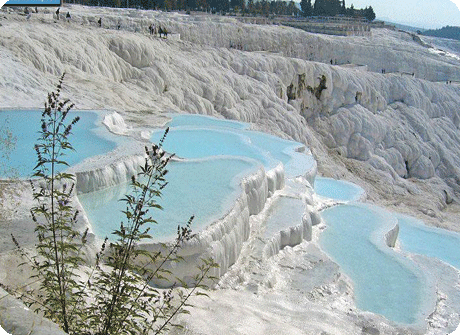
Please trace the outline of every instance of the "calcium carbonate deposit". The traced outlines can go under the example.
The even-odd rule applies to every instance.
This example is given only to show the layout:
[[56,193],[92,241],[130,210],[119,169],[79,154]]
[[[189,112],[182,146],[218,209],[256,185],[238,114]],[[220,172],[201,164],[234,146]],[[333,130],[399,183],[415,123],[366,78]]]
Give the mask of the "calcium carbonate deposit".
[[[294,165],[295,175],[287,175],[284,164],[257,169],[240,180],[238,197],[220,219],[205,228],[184,250],[184,258],[193,259],[202,254],[212,255],[221,266],[216,274],[220,278],[209,298],[195,297],[190,315],[175,320],[184,326],[177,334],[443,334],[454,332],[460,321],[460,271],[444,261],[406,250],[397,237],[398,229],[382,231],[371,239],[382,239],[428,278],[425,283],[430,293],[421,298],[425,311],[418,320],[402,317],[395,320],[357,307],[353,282],[322,248],[319,242],[322,231],[328,228],[321,216],[321,211],[344,201],[322,197],[314,192],[315,175],[350,181],[362,188],[361,201],[384,207],[388,211],[415,217],[426,225],[459,232],[460,156],[460,43],[416,36],[406,32],[372,28],[370,36],[337,37],[310,33],[284,26],[245,24],[233,18],[202,13],[192,14],[65,5],[73,17],[69,22],[55,21],[51,12],[44,9],[27,19],[11,8],[0,10],[0,108],[12,110],[37,109],[42,107],[47,94],[53,90],[60,75],[66,71],[63,92],[81,110],[103,111],[100,125],[123,139],[110,154],[90,157],[69,169],[77,175],[77,194],[93,192],[124,183],[143,161],[142,151],[156,129],[169,122],[171,113],[200,114],[248,123],[250,128],[301,143],[300,151],[311,153],[316,163],[303,167]],[[11,232],[26,246],[33,247],[35,239],[29,215],[31,192],[27,182],[3,182],[1,186],[0,241],[0,281],[8,285],[23,283],[27,276],[17,269],[18,259],[12,251]],[[8,296],[0,301],[0,323],[7,331],[22,334],[59,334],[56,326],[25,309],[20,302]],[[149,35],[148,28],[152,23],[166,27],[172,33],[165,39]],[[175,270],[186,279],[190,269],[185,264]],[[91,227],[91,221],[82,214],[80,228]],[[95,249],[101,240],[95,234],[91,241]],[[98,28],[97,21],[102,17],[103,26]]]

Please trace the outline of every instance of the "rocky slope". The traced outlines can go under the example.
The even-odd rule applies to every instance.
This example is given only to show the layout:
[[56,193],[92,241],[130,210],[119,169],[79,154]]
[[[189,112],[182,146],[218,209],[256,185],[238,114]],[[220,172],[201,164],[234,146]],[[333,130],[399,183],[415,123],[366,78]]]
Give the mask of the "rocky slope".
[[[310,148],[318,161],[319,172],[325,175],[354,181],[366,190],[370,201],[423,218],[426,223],[460,231],[458,198],[460,190],[460,87],[454,83],[460,80],[460,62],[457,58],[435,52],[410,34],[385,30],[372,30],[372,37],[335,37],[312,34],[286,27],[243,24],[229,18],[200,15],[192,16],[170,13],[71,6],[72,22],[54,21],[51,14],[35,13],[29,21],[13,12],[0,11],[0,107],[29,108],[42,106],[46,94],[53,89],[59,74],[66,72],[64,92],[80,109],[106,109],[121,112],[128,124],[146,127],[164,122],[164,112],[198,113],[251,122],[253,127],[304,143]],[[148,24],[164,25],[174,33],[167,41],[148,35]],[[336,295],[348,303],[349,299],[341,288],[342,282],[332,275]],[[343,310],[339,321],[348,325],[354,322]],[[368,326],[355,324],[345,331],[354,331]],[[95,21],[102,16],[103,28],[98,28]],[[121,30],[113,29],[120,22]]]

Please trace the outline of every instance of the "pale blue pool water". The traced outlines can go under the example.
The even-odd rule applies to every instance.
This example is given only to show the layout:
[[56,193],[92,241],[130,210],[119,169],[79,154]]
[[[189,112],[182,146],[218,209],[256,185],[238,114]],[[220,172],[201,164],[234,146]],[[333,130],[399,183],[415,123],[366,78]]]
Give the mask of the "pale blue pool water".
[[[15,170],[19,177],[27,177],[32,175],[37,161],[36,153],[34,147],[37,141],[41,127],[41,111],[33,110],[0,110],[0,124],[8,127],[16,138],[16,144],[11,154],[7,166]],[[80,120],[73,128],[69,140],[76,151],[69,151],[65,159],[70,166],[74,165],[84,160],[85,158],[106,153],[116,148],[116,143],[108,139],[112,136],[105,128],[97,125],[98,115],[93,112],[71,111],[66,119],[70,121],[76,116],[80,116]],[[61,166],[59,171],[65,168]]]
[[[170,172],[167,177],[169,184],[164,190],[160,205],[164,206],[164,211],[156,211],[154,217],[158,222],[152,231],[158,240],[169,240],[175,235],[177,224],[185,224],[191,215],[195,215],[196,219],[192,229],[196,232],[203,229],[228,211],[242,191],[240,187],[241,179],[249,175],[262,165],[269,169],[276,166],[281,162],[296,165],[292,161],[298,160],[297,168],[302,167],[306,169],[314,163],[313,157],[293,150],[302,144],[281,139],[273,136],[246,130],[250,125],[244,123],[193,115],[172,115],[172,121],[168,123],[170,129],[162,148],[182,159],[170,163]],[[101,191],[79,195],[80,200],[97,235],[101,237],[109,236],[112,231],[118,227],[122,219],[123,203],[117,200],[129,191],[128,185],[120,185]],[[165,130],[157,130],[151,135],[152,142],[158,142]]]
[[182,114],[180,115],[170,114],[172,119],[167,126],[172,127],[184,127],[182,126],[191,127],[197,127],[201,128],[206,127],[219,128],[242,129],[246,129],[250,126],[246,123],[236,121],[221,119],[216,118],[207,116],[199,115]]
[[302,152],[298,152],[297,149],[304,146],[300,143],[293,141],[282,139],[274,136],[259,132],[252,131],[248,131],[245,133],[250,139],[251,143],[268,153],[277,163],[281,161],[284,165],[285,171],[285,175],[290,178],[303,175],[314,167],[315,161],[312,155],[308,155]]
[[[214,156],[234,156],[251,158],[256,160],[267,169],[272,169],[280,163],[284,163],[286,176],[293,177],[303,174],[314,167],[315,161],[312,156],[296,151],[303,144],[283,139],[265,133],[248,130],[249,125],[244,123],[213,118],[205,116],[191,115],[171,115],[172,120],[166,125],[170,127],[170,132],[163,148],[167,151],[173,153],[182,158],[200,158]],[[152,142],[158,142],[163,135],[163,129],[153,133],[151,138]]]
[[[167,138],[164,144],[164,150],[171,153],[175,153],[177,157],[190,159],[217,156],[225,156],[244,157],[251,158],[270,168],[274,167],[277,162],[266,152],[251,144],[250,139],[235,132],[226,130],[209,128],[170,128]],[[163,130],[152,133],[152,142],[158,142],[163,135]]]
[[400,227],[399,239],[402,250],[431,257],[437,258],[455,267],[460,271],[460,234],[442,229],[433,227],[428,227],[418,220],[411,217],[397,214],[397,216]]
[[246,132],[246,135],[250,138],[250,142],[262,150],[268,152],[275,160],[284,164],[288,163],[292,157],[290,153],[293,153],[290,151],[302,144],[295,142],[286,140],[260,132],[250,131],[252,132]]
[[[177,225],[185,225],[192,214],[196,216],[191,229],[196,233],[224,215],[232,206],[237,197],[242,193],[239,184],[241,177],[249,174],[257,168],[253,161],[231,158],[221,158],[182,162],[170,162],[168,166],[169,172],[167,176],[168,185],[164,188],[162,197],[157,201],[165,210],[154,210],[152,216],[159,223],[151,226],[151,233],[154,237],[154,241],[168,241],[174,239]],[[85,210],[96,234],[101,237],[110,237],[112,231],[118,228],[123,217],[120,212],[125,209],[124,203],[118,200],[131,189],[125,184],[100,191],[79,195],[80,202]]]
[[334,206],[322,212],[322,216],[328,227],[321,235],[320,242],[325,251],[335,260],[354,283],[356,302],[358,308],[380,314],[393,321],[406,324],[418,322],[427,311],[424,301],[427,290],[425,279],[409,260],[384,245],[384,232],[394,227],[395,221],[393,217],[381,209],[375,206],[360,204]]
[[[460,234],[437,228],[428,227],[418,220],[408,216],[388,212],[376,206],[357,203],[335,206],[322,212],[322,216],[328,227],[320,238],[320,242],[325,251],[340,265],[343,271],[353,280],[357,306],[362,309],[381,314],[389,319],[400,323],[409,324],[420,322],[434,309],[435,296],[426,275],[421,272],[410,259],[388,247],[384,242],[384,235],[399,222],[400,229],[398,237],[402,251],[437,258],[460,269]],[[353,201],[359,199],[363,189],[350,183],[326,178],[316,178],[315,183],[315,191],[322,196],[344,201]]]
[[332,179],[333,178],[316,177],[314,187],[315,191],[318,195],[340,201],[355,201],[360,199],[364,193],[364,190],[360,187],[350,182]]

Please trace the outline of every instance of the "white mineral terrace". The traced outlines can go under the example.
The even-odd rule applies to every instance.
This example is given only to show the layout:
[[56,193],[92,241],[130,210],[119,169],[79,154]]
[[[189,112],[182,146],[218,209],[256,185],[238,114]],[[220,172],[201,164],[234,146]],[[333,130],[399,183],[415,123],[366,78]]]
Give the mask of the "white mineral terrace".
[[[199,114],[249,123],[251,128],[298,142],[310,151],[318,164],[301,178],[287,176],[283,166],[259,170],[243,179],[238,197],[220,219],[205,228],[184,250],[190,261],[203,252],[212,255],[219,263],[219,281],[208,297],[193,298],[191,313],[177,319],[185,328],[172,334],[410,334],[444,335],[455,330],[459,324],[460,278],[458,269],[444,261],[405,251],[403,239],[397,239],[395,225],[378,233],[384,242],[433,280],[434,293],[430,309],[421,322],[410,324],[397,323],[377,314],[358,308],[352,281],[321,247],[322,232],[328,228],[318,212],[341,202],[318,196],[311,187],[315,174],[354,182],[366,191],[360,200],[381,207],[390,212],[410,215],[429,225],[459,232],[460,150],[460,42],[430,38],[417,39],[409,33],[372,28],[369,36],[326,36],[283,26],[246,24],[229,17],[67,5],[62,9],[72,14],[71,22],[57,21],[43,9],[28,20],[14,11],[1,10],[0,15],[0,108],[17,110],[42,107],[47,94],[53,90],[60,75],[66,71],[62,95],[76,103],[75,109],[108,111],[104,123],[112,132],[132,141],[108,155],[90,158],[71,169],[77,173],[78,192],[99,190],[125,181],[142,161],[143,146],[150,141],[153,126],[165,126],[170,113]],[[18,182],[13,184],[2,183],[0,226],[0,280],[6,284],[21,284],[27,277],[27,270],[17,271],[19,261],[12,251],[11,232],[26,247],[33,247],[35,239],[28,212],[31,205],[29,184]],[[0,301],[0,325],[12,334],[60,334],[55,325],[26,309],[17,300],[7,297]],[[166,40],[147,34],[150,23],[166,26],[174,37]],[[306,205],[301,217],[284,222],[274,214],[285,210],[294,215],[303,209],[299,202]],[[319,93],[319,85],[324,75],[326,88]],[[82,229],[92,224],[82,216]],[[187,277],[188,268],[176,268]],[[98,18],[102,18],[102,28],[96,27]],[[95,238],[91,242],[96,249],[99,240]],[[272,223],[281,222],[279,231]],[[121,30],[113,29],[120,22]]]

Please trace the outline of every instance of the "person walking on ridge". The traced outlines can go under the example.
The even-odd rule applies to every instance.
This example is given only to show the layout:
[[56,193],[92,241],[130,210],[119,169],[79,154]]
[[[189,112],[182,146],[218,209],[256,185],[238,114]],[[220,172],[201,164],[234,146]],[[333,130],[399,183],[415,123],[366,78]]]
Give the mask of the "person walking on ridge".
[[31,12],[30,12],[28,7],[25,7],[24,12],[26,16],[26,19],[29,20],[31,16]]

